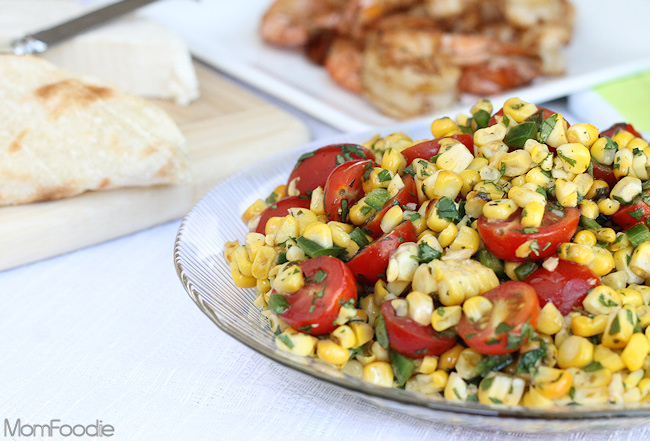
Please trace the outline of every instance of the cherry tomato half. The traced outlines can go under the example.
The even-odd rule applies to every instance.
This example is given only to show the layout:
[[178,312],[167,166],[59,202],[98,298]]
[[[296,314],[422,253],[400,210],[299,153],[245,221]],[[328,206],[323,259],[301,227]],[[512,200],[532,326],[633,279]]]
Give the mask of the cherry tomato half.
[[375,160],[374,153],[362,146],[355,144],[334,144],[322,147],[312,152],[304,154],[299,158],[287,181],[288,189],[290,184],[294,179],[299,178],[295,183],[296,188],[302,195],[313,190],[318,187],[324,187],[329,174],[341,163],[352,160],[366,159]]
[[387,200],[383,207],[369,219],[365,222],[364,227],[370,231],[372,237],[380,237],[383,233],[381,229],[381,221],[388,210],[397,204],[404,206],[411,203],[417,204],[418,200],[417,195],[417,191],[415,181],[412,176],[407,174],[402,177],[404,186],[396,195]]
[[381,278],[385,278],[385,271],[388,265],[390,255],[404,242],[416,242],[416,234],[413,225],[410,221],[404,221],[392,230],[383,235],[355,254],[347,264],[358,281],[368,284],[374,284]]
[[611,216],[611,220],[621,227],[625,230],[637,224],[644,223],[647,218],[650,217],[650,205],[647,204],[650,202],[650,190],[646,190],[643,197],[637,203],[624,206],[621,206],[617,212]]
[[363,176],[366,171],[374,166],[374,162],[370,160],[355,160],[342,163],[333,170],[327,179],[324,189],[324,204],[325,212],[329,220],[342,222],[346,222],[349,208],[353,205],[365,195],[363,187]]
[[306,280],[305,285],[296,292],[285,295],[289,307],[279,315],[285,322],[298,331],[314,335],[321,335],[333,331],[337,326],[333,324],[339,314],[341,306],[352,299],[356,304],[357,296],[357,289],[353,274],[347,266],[340,260],[330,256],[319,256],[310,259],[300,264],[302,270]]
[[[489,126],[496,124],[497,120],[496,119],[497,116],[504,116],[504,111],[502,107],[501,109],[496,112],[490,119],[488,123],[488,127]],[[542,119],[545,119],[557,113],[548,109],[543,107],[537,106],[538,110],[542,110]]]
[[637,131],[634,128],[631,124],[625,123],[616,123],[606,130],[600,133],[600,136],[606,136],[611,138],[620,130],[625,130],[631,133],[637,137],[642,138],[641,134]]
[[610,189],[618,182],[618,180],[614,173],[612,166],[599,163],[592,159],[591,161],[592,167],[593,178],[599,180],[605,181],[609,185]]
[[500,285],[482,295],[493,303],[491,311],[473,323],[466,314],[462,316],[457,328],[459,334],[468,346],[485,355],[499,355],[514,352],[520,348],[526,341],[529,333],[535,328],[539,314],[540,308],[537,296],[534,289],[527,283],[512,281]]
[[573,307],[582,307],[582,302],[589,290],[600,284],[599,278],[586,266],[573,262],[560,259],[558,265],[553,271],[549,271],[545,268],[541,267],[535,271],[525,279],[525,282],[531,285],[537,294],[541,307],[551,301],[564,316],[573,311]]
[[419,158],[429,160],[433,157],[438,154],[440,147],[440,140],[446,138],[452,138],[464,144],[469,150],[473,152],[473,139],[471,135],[467,134],[458,134],[421,142],[401,151],[402,155],[406,158],[406,164],[409,165],[415,159]]
[[305,196],[290,196],[279,200],[269,206],[261,213],[259,222],[255,230],[258,233],[265,234],[265,228],[266,224],[271,217],[283,217],[288,215],[290,208],[310,208],[310,199]]
[[478,219],[478,232],[489,251],[498,258],[511,261],[522,261],[527,259],[516,256],[516,251],[520,246],[529,241],[533,241],[530,246],[532,252],[526,258],[532,260],[537,260],[552,256],[556,253],[556,249],[561,243],[570,241],[577,229],[580,218],[579,209],[575,207],[565,207],[563,217],[553,211],[546,209],[541,226],[536,228],[524,227],[521,223],[521,208],[506,220],[489,219],[482,215]]
[[382,303],[381,310],[385,323],[390,346],[394,350],[408,357],[415,358],[422,358],[427,355],[431,356],[440,355],[455,345],[458,337],[454,334],[440,334],[433,329],[432,326],[422,325],[416,322],[408,316],[398,317],[390,301]]

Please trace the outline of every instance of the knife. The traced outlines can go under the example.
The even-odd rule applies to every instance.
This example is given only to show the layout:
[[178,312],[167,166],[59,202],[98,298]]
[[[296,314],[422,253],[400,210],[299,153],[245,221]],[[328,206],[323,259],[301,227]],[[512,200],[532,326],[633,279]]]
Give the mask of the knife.
[[157,0],[122,0],[97,9],[85,14],[50,28],[26,35],[11,42],[9,47],[3,48],[0,52],[11,53],[16,55],[35,54],[43,52],[49,48],[87,30],[135,10]]

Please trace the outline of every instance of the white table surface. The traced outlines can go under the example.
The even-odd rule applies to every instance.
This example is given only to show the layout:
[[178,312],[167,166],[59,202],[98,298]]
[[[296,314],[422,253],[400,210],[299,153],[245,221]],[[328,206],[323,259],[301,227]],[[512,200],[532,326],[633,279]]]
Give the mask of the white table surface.
[[[115,428],[114,440],[373,440],[511,440],[534,439],[565,440],[643,440],[650,436],[650,425],[604,432],[533,437],[516,434],[486,432],[436,425],[380,408],[368,402],[272,362],[220,331],[194,304],[178,280],[173,266],[172,249],[180,219],[136,234],[12,270],[0,272],[0,439],[9,439],[4,419],[13,424],[19,417],[23,424],[46,424],[55,419],[60,424],[93,424],[98,420]],[[267,96],[260,94],[307,123],[316,139],[338,133],[334,129]],[[563,108],[564,102],[557,102],[555,108]]]

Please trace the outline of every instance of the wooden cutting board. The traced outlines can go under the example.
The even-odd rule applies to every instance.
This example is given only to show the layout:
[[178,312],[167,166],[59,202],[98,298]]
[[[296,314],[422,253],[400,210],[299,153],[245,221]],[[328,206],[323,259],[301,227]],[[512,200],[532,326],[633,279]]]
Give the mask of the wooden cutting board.
[[301,121],[243,89],[208,67],[197,63],[196,67],[201,89],[201,97],[186,107],[162,101],[155,101],[175,119],[187,139],[194,179],[192,185],[176,186],[161,186],[86,193],[77,197],[56,201],[0,208],[0,270],[19,266],[96,244],[182,217],[206,192],[223,179],[251,163],[251,159],[259,160],[304,143],[309,140],[309,130]]

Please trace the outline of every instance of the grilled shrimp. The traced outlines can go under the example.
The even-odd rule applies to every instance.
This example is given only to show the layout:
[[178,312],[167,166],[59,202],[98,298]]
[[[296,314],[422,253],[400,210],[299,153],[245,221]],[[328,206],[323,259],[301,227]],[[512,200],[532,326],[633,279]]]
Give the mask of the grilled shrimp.
[[391,15],[391,14],[406,10],[420,4],[423,0],[349,0],[345,6],[341,18],[341,20],[337,28],[339,33],[360,41],[364,39],[368,30],[381,19]]
[[524,86],[540,75],[540,61],[538,58],[519,55],[497,55],[490,58],[486,63],[464,67],[458,85],[460,91],[464,93],[486,96],[497,94],[513,88]]
[[361,93],[361,70],[363,62],[363,49],[361,45],[355,41],[344,37],[335,38],[329,49],[324,62],[326,70],[330,76],[337,84],[350,91],[357,94]]

